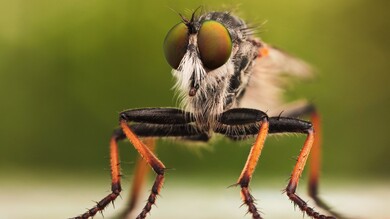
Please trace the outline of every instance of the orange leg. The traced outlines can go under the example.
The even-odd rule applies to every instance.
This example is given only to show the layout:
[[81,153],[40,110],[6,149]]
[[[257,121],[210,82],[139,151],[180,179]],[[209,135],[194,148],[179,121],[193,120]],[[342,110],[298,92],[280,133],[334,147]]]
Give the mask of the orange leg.
[[[317,219],[321,218],[335,218],[321,215],[308,206],[300,197],[295,194],[296,189],[314,141],[314,130],[312,124],[308,122],[288,117],[265,117],[265,114],[261,112],[248,109],[234,109],[224,113],[220,119],[223,124],[232,125],[242,125],[246,126],[245,132],[235,132],[233,136],[238,139],[252,134],[254,124],[260,122],[260,126],[257,132],[257,138],[251,150],[244,168],[239,178],[238,183],[241,187],[241,193],[244,203],[248,206],[248,210],[252,215],[253,219],[259,219],[261,218],[254,203],[254,200],[248,189],[249,184],[263,147],[266,136],[273,133],[303,133],[307,134],[307,138],[295,166],[289,183],[286,189],[288,197],[305,212],[310,216]],[[229,136],[229,129],[220,128],[215,131]],[[318,174],[319,165],[312,170],[317,174]],[[262,117],[262,120],[257,119]]]
[[318,205],[317,201],[319,201],[318,194],[318,189],[320,172],[321,158],[321,132],[320,119],[319,115],[315,112],[311,114],[311,119],[315,130],[313,147],[310,156],[310,161],[309,166],[310,164],[309,179],[309,194],[316,202]]
[[303,104],[305,105],[297,104],[293,104],[289,107],[286,107],[288,111],[284,114],[290,117],[296,118],[305,116],[310,115],[312,124],[315,130],[314,135],[314,140],[312,148],[310,153],[309,164],[310,169],[309,170],[309,179],[308,192],[310,197],[315,201],[316,205],[327,211],[338,218],[343,218],[340,214],[334,211],[323,201],[322,201],[318,195],[319,181],[320,176],[321,160],[321,121],[319,113],[316,110],[315,106],[311,104]]
[[[106,208],[108,204],[114,201],[119,195],[121,191],[120,178],[119,156],[117,142],[126,138],[129,139],[145,162],[150,165],[157,175],[147,202],[142,211],[136,219],[144,219],[154,204],[163,184],[164,180],[165,166],[153,153],[153,147],[150,148],[141,141],[138,136],[145,138],[152,137],[174,137],[197,141],[208,141],[208,133],[200,131],[192,124],[188,124],[194,121],[190,114],[175,108],[144,108],[124,111],[120,115],[120,123],[121,129],[115,130],[110,142],[110,160],[112,184],[111,188],[112,192],[101,200],[92,208],[85,213],[73,219],[85,219],[93,217],[99,212]],[[136,176],[132,194],[133,204],[137,200],[141,185],[147,170],[139,170]],[[134,122],[130,128],[127,122]],[[132,203],[129,208],[131,210],[134,208]],[[140,167],[146,166],[141,164]]]
[[269,124],[267,119],[263,119],[261,124],[260,129],[255,142],[250,151],[248,158],[240,176],[237,183],[241,186],[241,195],[244,202],[248,207],[248,211],[252,214],[253,219],[262,219],[256,208],[253,197],[250,193],[248,187],[259,158],[267,135],[268,134]]
[[311,153],[310,154],[310,160],[309,183],[308,192],[310,197],[315,201],[316,205],[322,208],[338,218],[342,218],[343,216],[337,212],[331,209],[318,195],[319,182],[321,162],[321,125],[321,121],[320,117],[318,113],[314,111],[311,115],[311,120],[315,130],[314,137],[314,141]]
[[[129,216],[134,209],[139,199],[140,192],[145,182],[145,180],[149,172],[146,161],[140,157],[139,157],[136,163],[136,168],[134,173],[134,177],[132,186],[130,190],[130,195],[129,204],[125,210],[123,214],[123,218],[126,218],[126,216]],[[145,145],[147,145],[152,152],[155,150],[155,139],[151,138],[146,138],[144,141]]]
[[110,159],[111,175],[112,181],[111,190],[112,192],[96,204],[97,205],[90,209],[85,213],[80,216],[74,218],[77,219],[85,219],[91,217],[93,217],[97,212],[101,212],[108,204],[112,202],[113,203],[114,201],[119,195],[121,191],[120,176],[120,167],[117,142],[117,137],[114,133],[110,141]]
[[137,217],[137,219],[144,219],[149,211],[150,212],[152,206],[155,202],[158,194],[159,194],[163,184],[164,180],[165,166],[143,142],[139,139],[129,127],[126,120],[121,119],[120,124],[121,127],[126,136],[129,140],[134,146],[141,156],[152,168],[157,174],[157,175],[147,202],[140,214]]
[[[290,200],[291,200],[304,212],[308,215],[316,219],[335,219],[335,217],[322,215],[317,212],[312,208],[308,206],[306,202],[302,200],[299,196],[295,194],[298,183],[301,176],[308,157],[314,141],[315,136],[313,128],[307,131],[307,137],[303,147],[298,157],[297,162],[294,168],[289,182],[286,188],[286,193]],[[314,172],[317,173],[319,172]]]

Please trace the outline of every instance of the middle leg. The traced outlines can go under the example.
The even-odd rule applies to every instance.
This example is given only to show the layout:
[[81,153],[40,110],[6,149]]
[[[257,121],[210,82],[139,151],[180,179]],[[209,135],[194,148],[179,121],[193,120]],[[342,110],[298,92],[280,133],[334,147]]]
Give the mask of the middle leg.
[[[269,125],[268,116],[264,112],[256,110],[250,109],[233,109],[228,111],[224,112],[220,118],[219,122],[223,124],[219,129],[215,130],[217,132],[221,132],[225,128],[229,128],[225,125],[232,126],[244,126],[248,124],[253,124],[259,127],[257,137],[251,149],[244,167],[239,177],[236,185],[240,185],[241,189],[241,194],[243,202],[248,206],[248,210],[252,215],[252,219],[260,219],[262,218],[258,211],[256,206],[254,197],[250,193],[249,188],[249,184],[256,166],[265,142],[266,137],[269,131]],[[237,134],[237,132],[233,130],[229,130],[232,131]]]
[[[184,126],[191,126],[187,123],[193,122],[188,113],[186,113],[178,109],[172,108],[146,108],[144,109],[140,109],[128,110],[120,113],[120,125],[121,129],[117,135],[121,138],[126,137],[133,145],[140,155],[151,167],[157,175],[146,204],[139,215],[138,214],[137,219],[144,219],[155,203],[157,197],[160,193],[160,191],[164,182],[165,166],[157,157],[152,150],[141,141],[139,137],[143,135],[151,137],[158,137],[165,134],[168,136],[171,134],[179,134],[190,136],[197,133],[192,133],[188,130],[183,130],[178,133],[172,133],[171,127]],[[129,125],[132,122],[140,123],[139,124]],[[130,205],[130,211],[133,209]]]

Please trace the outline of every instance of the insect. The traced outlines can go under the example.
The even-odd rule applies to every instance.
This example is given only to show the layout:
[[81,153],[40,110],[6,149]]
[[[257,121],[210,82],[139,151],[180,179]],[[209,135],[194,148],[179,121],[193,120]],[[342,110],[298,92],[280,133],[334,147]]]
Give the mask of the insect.
[[[281,101],[282,76],[287,75],[302,78],[311,76],[311,69],[306,63],[288,54],[265,43],[253,35],[253,30],[241,19],[228,12],[206,12],[196,16],[196,10],[189,19],[181,15],[181,22],[175,25],[167,34],[163,46],[166,59],[172,69],[173,76],[176,80],[175,88],[178,92],[181,103],[181,108],[148,108],[132,109],[121,112],[119,116],[120,128],[114,131],[110,143],[110,159],[112,183],[111,192],[85,213],[75,218],[90,218],[103,209],[117,198],[121,191],[119,160],[117,141],[128,139],[143,159],[157,173],[148,200],[136,219],[145,219],[154,205],[164,183],[166,167],[154,153],[154,138],[171,137],[192,141],[208,141],[215,132],[234,140],[239,140],[255,137],[246,162],[236,184],[240,189],[242,199],[253,219],[262,219],[249,189],[249,185],[266,139],[269,134],[286,133],[298,133],[306,135],[306,139],[299,154],[287,186],[285,192],[289,199],[310,217],[318,219],[339,217],[318,196],[318,187],[320,154],[319,133],[320,124],[319,116],[313,105],[305,102],[298,104],[286,104]],[[309,154],[312,150],[309,178],[309,194],[317,204],[333,216],[326,216],[316,211],[295,193]],[[146,171],[139,171],[136,176],[131,203],[127,211],[132,211],[139,192],[139,182]],[[303,116],[311,116],[311,123],[297,118]]]

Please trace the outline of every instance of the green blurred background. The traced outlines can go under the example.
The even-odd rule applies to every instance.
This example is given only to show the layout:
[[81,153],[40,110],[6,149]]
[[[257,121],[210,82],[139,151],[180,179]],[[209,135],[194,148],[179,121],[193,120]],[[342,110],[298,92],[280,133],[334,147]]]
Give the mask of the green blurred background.
[[[234,9],[240,16],[253,23],[267,22],[258,35],[265,41],[282,48],[308,61],[318,70],[318,77],[310,82],[298,83],[285,94],[288,100],[306,98],[316,103],[322,115],[324,136],[323,161],[323,179],[346,182],[348,187],[360,182],[389,182],[390,151],[388,135],[390,96],[389,88],[390,50],[390,1],[350,0],[313,1],[309,0],[277,1],[130,1],[120,0],[114,1],[92,0],[87,1],[63,0],[8,1],[0,0],[0,163],[1,191],[12,193],[4,196],[0,203],[9,202],[9,198],[26,199],[27,187],[33,190],[34,186],[47,185],[55,194],[65,187],[70,190],[65,195],[70,198],[58,205],[70,205],[73,199],[81,199],[82,206],[72,206],[72,212],[59,218],[69,217],[92,204],[91,199],[97,200],[109,188],[108,153],[108,142],[111,132],[117,125],[119,111],[129,108],[159,106],[172,106],[176,104],[171,88],[174,83],[170,73],[170,68],[163,57],[162,43],[166,33],[180,19],[173,10],[186,14],[203,4],[210,10]],[[227,186],[235,182],[245,162],[251,141],[241,143],[219,140],[208,147],[195,150],[173,142],[159,142],[158,155],[167,166],[175,169],[167,175],[178,180],[202,181]],[[278,185],[284,186],[294,164],[291,158],[297,155],[304,140],[303,136],[269,137],[254,178],[259,185],[262,180],[278,178],[283,180]],[[120,143],[125,181],[130,181],[137,152],[127,143]],[[79,193],[76,187],[81,184],[86,188],[95,187],[102,193],[74,198]],[[25,190],[19,197],[12,192]],[[273,191],[279,196],[280,188]],[[219,179],[228,179],[221,184]],[[245,210],[236,210],[243,214]]]

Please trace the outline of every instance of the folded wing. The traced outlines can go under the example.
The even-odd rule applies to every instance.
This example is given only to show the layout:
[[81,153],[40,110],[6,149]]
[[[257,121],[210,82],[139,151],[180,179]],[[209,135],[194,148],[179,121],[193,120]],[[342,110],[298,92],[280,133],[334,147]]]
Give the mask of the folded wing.
[[252,74],[247,87],[243,96],[239,103],[239,107],[259,109],[268,112],[269,115],[276,115],[280,113],[282,109],[281,108],[284,103],[282,99],[282,95],[288,82],[292,78],[305,79],[313,77],[313,69],[305,62],[279,49],[264,44],[260,49],[259,56],[256,60],[252,70]]

